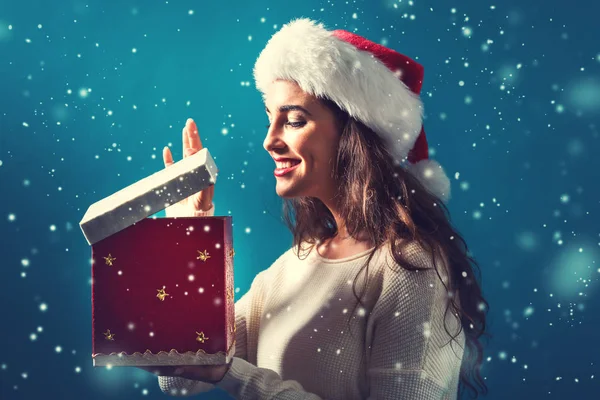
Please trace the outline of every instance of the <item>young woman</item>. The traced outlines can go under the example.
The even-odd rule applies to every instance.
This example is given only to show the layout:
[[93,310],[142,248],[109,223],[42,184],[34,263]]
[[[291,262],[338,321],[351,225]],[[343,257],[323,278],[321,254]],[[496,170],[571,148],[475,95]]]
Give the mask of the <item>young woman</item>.
[[[308,18],[291,21],[272,37],[255,64],[254,75],[264,100],[269,121],[264,147],[275,162],[276,193],[284,199],[284,215],[293,234],[293,245],[271,267],[256,276],[249,291],[236,303],[236,354],[231,364],[217,367],[145,368],[158,374],[161,390],[172,395],[189,395],[219,387],[238,399],[456,399],[461,388],[476,394],[487,391],[479,371],[482,360],[481,335],[485,334],[487,305],[474,272],[477,264],[468,254],[467,245],[451,224],[444,203],[449,197],[449,181],[438,163],[428,159],[419,95],[424,69],[411,59],[350,32],[328,30]],[[213,186],[167,209],[167,216],[214,215]],[[183,131],[184,156],[190,155],[202,148],[195,122],[188,120]],[[167,168],[174,161],[167,147],[162,154]]]

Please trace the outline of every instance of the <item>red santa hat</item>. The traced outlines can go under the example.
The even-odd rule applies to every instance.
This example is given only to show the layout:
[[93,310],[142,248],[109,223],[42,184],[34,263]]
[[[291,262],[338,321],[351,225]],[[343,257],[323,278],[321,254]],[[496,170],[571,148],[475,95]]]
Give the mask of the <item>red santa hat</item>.
[[423,79],[423,66],[408,57],[353,33],[343,30],[326,31],[322,23],[301,17],[286,24],[274,34],[260,54],[254,66],[255,85],[264,96],[269,83],[277,79],[294,81],[306,92],[314,96],[328,98],[353,117],[368,126],[384,140],[397,162],[408,160],[407,170],[417,177],[426,188],[445,202],[450,199],[450,182],[440,164],[428,158],[428,144],[422,124],[423,106],[419,95]]

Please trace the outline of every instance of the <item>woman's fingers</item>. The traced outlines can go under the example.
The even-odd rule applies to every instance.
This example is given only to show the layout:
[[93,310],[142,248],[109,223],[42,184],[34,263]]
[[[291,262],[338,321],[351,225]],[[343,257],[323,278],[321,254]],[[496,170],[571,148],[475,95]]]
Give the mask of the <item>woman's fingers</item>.
[[189,150],[191,148],[190,143],[188,131],[188,125],[186,122],[186,124],[182,130],[182,138],[183,152],[183,156],[184,158],[188,156]]
[[158,376],[172,376],[174,373],[175,367],[161,366],[138,366],[137,368],[144,370]]
[[172,155],[170,150],[166,145],[163,149],[163,159],[165,166],[166,168],[174,163]]
[[182,132],[183,138],[183,150],[184,158],[192,155],[202,149],[202,144],[199,136],[197,127],[192,118],[188,118]]
[[198,151],[202,149],[203,148],[201,140],[199,134],[197,126],[195,122],[192,118],[188,118],[187,122],[186,120],[186,125],[188,129],[190,147],[197,150]]

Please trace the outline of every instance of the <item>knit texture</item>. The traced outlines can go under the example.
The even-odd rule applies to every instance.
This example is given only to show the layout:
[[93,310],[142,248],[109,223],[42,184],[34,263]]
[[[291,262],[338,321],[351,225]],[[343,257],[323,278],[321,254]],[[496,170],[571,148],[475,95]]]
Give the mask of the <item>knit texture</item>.
[[[401,248],[403,255],[416,265],[428,269],[423,271],[409,271],[397,265],[386,246],[378,249],[368,268],[368,286],[361,306],[354,310],[356,302],[352,288],[354,278],[367,260],[370,250],[342,259],[324,259],[314,250],[300,257],[292,247],[276,260],[271,267],[256,276],[249,291],[236,302],[236,352],[232,367],[221,382],[215,385],[174,377],[158,377],[161,391],[174,396],[189,396],[220,387],[237,399],[345,399],[456,399],[465,338],[462,332],[457,336],[460,325],[454,314],[448,310],[444,327],[447,293],[434,268],[431,255],[413,241]],[[436,264],[447,285],[447,275],[443,258],[437,256]],[[357,293],[363,288],[365,273],[364,269],[357,281]],[[445,328],[456,338],[452,341]]]

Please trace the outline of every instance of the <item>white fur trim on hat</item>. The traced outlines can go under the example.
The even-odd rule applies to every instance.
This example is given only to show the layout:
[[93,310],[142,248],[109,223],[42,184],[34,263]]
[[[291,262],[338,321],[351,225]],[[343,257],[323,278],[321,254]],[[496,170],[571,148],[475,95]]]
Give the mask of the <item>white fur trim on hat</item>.
[[293,81],[297,83],[303,91],[318,97],[325,97],[333,101],[351,116],[360,121],[382,137],[389,146],[393,156],[399,161],[407,157],[420,132],[422,123],[423,107],[419,96],[414,93],[386,66],[368,51],[360,50],[351,44],[340,39],[324,28],[323,24],[304,18],[293,20],[281,28],[268,42],[256,61],[253,72],[257,87],[262,93],[264,98],[269,84],[278,79]]
[[450,198],[450,181],[440,164],[436,161],[431,159],[424,159],[414,164],[408,163],[406,169],[418,179],[425,187],[429,191],[440,198],[446,204]]

